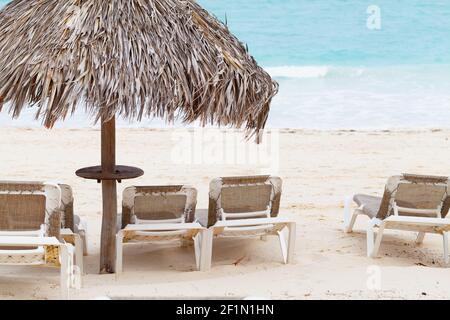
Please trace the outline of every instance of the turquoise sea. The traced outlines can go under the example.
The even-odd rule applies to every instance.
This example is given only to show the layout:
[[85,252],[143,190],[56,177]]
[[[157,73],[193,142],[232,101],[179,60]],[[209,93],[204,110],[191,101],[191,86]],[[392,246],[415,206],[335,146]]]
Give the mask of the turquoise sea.
[[[197,0],[208,10],[227,23],[230,29],[246,44],[259,63],[280,83],[280,92],[274,101],[269,121],[270,127],[315,128],[406,128],[450,127],[450,0],[444,0],[215,0]],[[63,125],[68,126],[86,125],[82,115],[78,115]],[[13,125],[28,126],[33,125],[30,113]],[[162,126],[161,121],[144,121],[141,126]],[[0,115],[0,125],[12,124],[4,115]]]

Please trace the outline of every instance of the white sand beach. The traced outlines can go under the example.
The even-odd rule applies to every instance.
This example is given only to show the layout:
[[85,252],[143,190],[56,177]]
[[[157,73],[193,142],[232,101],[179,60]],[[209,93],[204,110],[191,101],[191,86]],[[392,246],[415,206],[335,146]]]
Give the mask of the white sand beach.
[[[188,132],[154,129],[119,129],[117,133],[117,155],[119,164],[134,165],[143,168],[146,174],[141,178],[119,184],[119,192],[131,185],[190,184],[199,190],[198,208],[208,208],[208,186],[211,179],[220,176],[250,175],[266,173],[280,175],[284,181],[280,215],[294,219],[297,223],[296,263],[284,266],[277,240],[269,237],[267,242],[256,240],[219,240],[214,243],[212,270],[204,273],[195,270],[193,249],[174,246],[139,245],[125,247],[124,272],[118,280],[114,275],[98,275],[100,222],[101,218],[101,187],[94,181],[82,180],[73,174],[78,168],[99,164],[100,132],[95,130],[45,129],[5,129],[0,129],[0,170],[3,180],[48,180],[68,183],[73,187],[75,199],[75,212],[88,222],[89,256],[85,258],[87,275],[83,277],[83,289],[71,292],[74,299],[92,299],[100,296],[152,298],[216,297],[239,298],[250,296],[289,299],[368,299],[448,298],[450,285],[449,269],[444,267],[441,237],[429,235],[421,247],[414,245],[415,233],[389,231],[382,244],[380,258],[373,260],[366,258],[365,219],[358,220],[354,234],[348,235],[341,231],[343,199],[354,192],[380,195],[388,176],[403,173],[450,175],[450,130],[402,131],[321,131],[281,130],[273,133],[277,138],[270,151],[279,163],[270,173],[262,164],[205,161],[202,157],[195,160],[199,145],[187,146],[195,161],[182,161],[176,155],[182,145],[177,139]],[[0,299],[59,299],[59,270],[36,267],[0,267]],[[224,133],[218,130],[208,130],[203,138],[204,146],[208,146],[208,137]],[[201,152],[210,152],[208,159],[214,159],[217,149],[205,148]],[[371,280],[379,274],[380,287],[373,286]]]

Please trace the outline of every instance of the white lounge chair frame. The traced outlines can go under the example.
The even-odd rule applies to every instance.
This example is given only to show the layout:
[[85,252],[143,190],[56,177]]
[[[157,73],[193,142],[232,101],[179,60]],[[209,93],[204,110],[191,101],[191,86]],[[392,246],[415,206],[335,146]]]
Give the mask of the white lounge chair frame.
[[[213,226],[208,229],[208,239],[206,242],[208,246],[205,251],[207,251],[206,269],[209,270],[211,268],[212,260],[213,237],[251,238],[261,238],[261,240],[265,240],[267,236],[278,236],[284,264],[292,263],[294,259],[296,232],[296,223],[288,219],[278,217],[276,218],[269,218],[247,219],[237,220],[219,221]],[[289,230],[287,239],[284,234],[285,229]]]
[[[149,194],[140,190],[147,187],[130,187],[124,190],[123,199],[123,207],[130,211],[133,223],[128,225],[117,233],[116,238],[116,274],[118,275],[123,272],[123,246],[126,244],[158,243],[170,241],[180,241],[183,245],[190,241],[194,242],[195,259],[197,269],[201,271],[205,270],[205,261],[204,248],[207,248],[208,235],[206,228],[196,221],[189,223],[185,222],[187,213],[176,219],[158,220],[147,220],[139,219],[134,213],[134,201],[137,196],[145,196]],[[186,204],[186,211],[192,214],[191,210],[195,210],[197,194],[196,189],[188,186],[172,186],[180,189],[175,192],[164,192],[162,196],[185,194],[187,199]],[[156,192],[152,195],[161,195],[161,192]]]
[[[47,231],[45,223],[39,230],[31,231],[0,231],[0,247],[21,247],[25,248],[32,247],[37,249],[17,250],[0,250],[0,265],[8,266],[15,265],[28,265],[32,266],[41,265],[47,265],[45,254],[45,247],[50,246],[59,248],[59,261],[61,265],[61,277],[60,282],[62,299],[69,299],[69,288],[79,288],[81,284],[82,255],[77,257],[77,265],[74,267],[74,254],[79,254],[79,239],[77,242],[78,246],[76,251],[70,243],[61,242],[55,237],[49,237],[45,236]],[[61,192],[60,187],[56,184],[48,183],[44,183],[42,190],[24,191],[0,191],[0,194],[25,194],[44,195],[46,200],[46,221],[49,214],[59,210],[61,203]]]
[[[282,181],[279,177],[259,176],[255,177],[242,177],[220,178],[213,180],[210,187],[210,208],[213,201],[213,207],[217,207],[219,214],[219,220],[212,225],[208,230],[209,244],[207,248],[208,252],[207,269],[211,268],[212,260],[212,249],[214,237],[253,238],[259,238],[265,241],[267,236],[278,236],[284,264],[293,262],[295,249],[296,233],[296,223],[288,219],[275,216],[273,218],[272,213],[278,215]],[[220,195],[221,191],[224,186],[224,180],[236,180],[236,185],[229,185],[238,188],[241,186],[259,184],[267,184],[272,186],[272,191],[270,204],[265,211],[259,211],[234,213],[225,212],[220,203]],[[286,229],[288,233],[287,239],[284,233]],[[276,208],[272,208],[275,201]],[[248,179],[248,183],[242,182]],[[259,182],[249,182],[253,180]]]
[[[163,223],[159,224],[149,224],[129,225],[124,229],[120,230],[117,234],[116,239],[117,246],[116,247],[116,274],[119,274],[123,272],[123,248],[124,244],[132,244],[173,241],[175,240],[180,241],[191,240],[194,242],[194,246],[196,266],[198,270],[203,271],[205,270],[205,265],[203,252],[202,248],[207,248],[207,244],[208,238],[206,234],[206,229],[198,223]],[[135,242],[124,242],[125,237],[129,237],[130,240]]]
[[[394,201],[394,215],[382,220],[377,218],[373,218],[369,220],[367,228],[367,256],[371,258],[378,257],[381,243],[383,236],[384,230],[390,229],[407,231],[418,232],[416,243],[422,245],[426,233],[439,234],[443,237],[444,260],[447,265],[450,261],[448,238],[448,233],[450,230],[450,219],[442,218],[441,213],[441,206],[433,210],[423,210],[410,208],[400,207]],[[344,230],[347,234],[352,232],[357,218],[360,214],[365,216],[363,205],[354,210],[353,215],[351,209],[354,196],[346,197],[344,208]],[[430,214],[435,214],[437,218],[408,216],[400,216],[401,213],[421,215]],[[379,232],[375,233],[376,229]]]

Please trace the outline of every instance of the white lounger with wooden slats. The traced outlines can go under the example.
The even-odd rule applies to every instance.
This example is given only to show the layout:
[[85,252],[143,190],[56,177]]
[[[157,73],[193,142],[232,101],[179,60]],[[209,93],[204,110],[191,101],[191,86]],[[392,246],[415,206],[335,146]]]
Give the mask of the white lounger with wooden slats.
[[[22,266],[27,265],[61,266],[61,290],[62,298],[67,299],[69,295],[69,288],[80,287],[82,264],[82,254],[75,259],[78,266],[74,266],[74,254],[82,252],[82,245],[80,241],[76,241],[76,245],[81,247],[74,250],[72,244],[59,240],[61,225],[61,190],[59,185],[50,183],[24,182],[6,182],[0,182],[0,265],[9,266],[18,265]],[[73,238],[78,239],[77,235],[70,234]]]
[[[210,195],[208,215],[209,236],[210,238],[208,250],[209,254],[208,265],[208,269],[211,265],[212,247],[212,237],[222,237],[259,238],[264,239],[269,235],[276,235],[279,239],[284,263],[292,262],[294,253],[296,233],[296,225],[294,221],[287,219],[278,217],[280,203],[282,182],[279,177],[263,176],[252,176],[248,177],[235,177],[219,178],[212,181],[210,185]],[[283,230],[287,230],[289,234],[286,240]]]
[[[450,199],[449,194],[449,181],[447,177],[443,177],[412,175],[392,176],[386,186],[383,198],[359,194],[346,199],[344,211],[344,230],[349,233],[353,231],[356,218],[360,215],[365,215],[370,218],[367,228],[367,255],[373,258],[378,256],[384,230],[389,229],[418,232],[416,244],[422,244],[426,233],[443,235],[444,259],[447,264],[450,260],[448,244],[448,233],[450,229],[450,219],[446,218],[449,210]],[[358,206],[352,214],[351,207],[353,200]],[[374,230],[378,228],[376,236]]]
[[118,232],[116,239],[116,273],[120,274],[122,270],[123,245],[137,243],[154,243],[172,241],[177,241],[184,244],[193,240],[195,254],[195,258],[197,269],[204,270],[203,254],[203,250],[206,246],[206,242],[208,238],[204,236],[206,229],[199,224],[195,219],[195,212],[197,197],[197,193],[196,189],[188,186],[148,186],[146,187],[130,187],[125,190],[123,195],[122,226],[123,229]]

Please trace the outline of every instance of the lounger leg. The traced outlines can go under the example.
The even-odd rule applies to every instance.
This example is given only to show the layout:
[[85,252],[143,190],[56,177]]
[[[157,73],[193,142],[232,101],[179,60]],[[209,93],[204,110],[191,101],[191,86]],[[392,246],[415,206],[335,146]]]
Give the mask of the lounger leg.
[[381,224],[377,234],[376,239],[375,236],[375,230],[374,230],[377,224],[378,223],[374,220],[370,220],[368,225],[366,234],[367,240],[367,256],[370,258],[374,258],[378,255],[378,251],[380,247],[382,236],[383,238],[383,234],[384,226],[382,222]]
[[375,241],[375,245],[374,245],[372,257],[374,258],[378,257],[378,255],[382,239],[384,230],[384,224],[380,224],[382,225],[379,227]]
[[286,265],[287,264],[288,258],[288,251],[286,241],[283,232],[284,229],[277,232],[278,234],[280,244],[281,252],[282,250],[283,260]]
[[[70,244],[68,245],[69,269],[69,288],[80,289],[82,284],[82,274],[80,268],[75,264],[76,260],[76,248]],[[81,245],[79,251],[79,255],[81,256],[81,260],[78,260],[82,263],[80,264],[83,265],[83,251]]]
[[68,247],[65,245],[61,245],[60,248],[61,269],[60,280],[61,299],[66,300],[70,299],[69,298],[69,281],[70,269],[69,264],[70,264],[69,260],[69,256]]
[[87,234],[87,225],[86,221],[81,220],[78,227],[78,233],[80,236],[83,242],[83,255],[86,256],[88,255],[88,251]]
[[443,239],[444,255],[444,259],[446,264],[449,264],[450,260],[449,253],[448,238],[448,234],[449,233],[445,232],[443,234]]
[[355,211],[352,216],[350,222],[350,223],[347,228],[346,231],[346,233],[352,233],[353,231],[354,226],[357,218],[359,215],[359,210],[355,210]]
[[202,231],[201,243],[200,248],[201,246],[200,261],[200,270],[203,271],[207,271],[211,269],[212,257],[212,249],[213,245],[214,229],[212,228],[205,230]]
[[417,237],[416,242],[417,245],[421,245],[423,243],[426,233],[424,232],[420,232]]
[[353,198],[354,197],[350,196],[345,199],[344,204],[344,232],[349,233],[351,233],[353,229],[353,226],[356,220],[357,215],[356,212],[352,215],[351,211],[351,207],[353,200]]
[[373,252],[374,240],[374,226],[369,222],[366,233],[367,247],[367,257],[371,257]]
[[123,230],[121,230],[117,233],[116,238],[116,278],[123,270],[123,242],[124,234]]
[[84,255],[83,250],[83,241],[79,234],[74,234],[75,255],[75,264],[79,274],[82,275],[84,274],[84,268],[83,259]]
[[375,238],[375,234],[374,230],[377,224],[377,222],[373,220],[371,220],[368,225],[367,232],[367,256],[373,258],[377,258],[382,239],[384,230],[384,225],[382,222],[380,225],[377,233]]
[[288,227],[289,229],[289,237],[288,248],[287,259],[287,263],[292,263],[294,258],[295,249],[296,235],[296,223],[289,223]]
[[[200,270],[201,268],[201,246],[203,238],[203,236],[202,232],[199,232],[192,238],[194,243],[194,249],[196,264],[197,270]],[[182,243],[187,243],[187,240],[183,239],[182,238]]]

